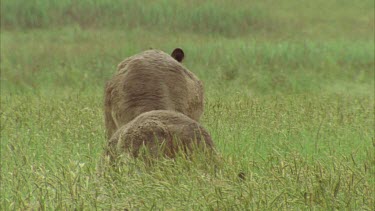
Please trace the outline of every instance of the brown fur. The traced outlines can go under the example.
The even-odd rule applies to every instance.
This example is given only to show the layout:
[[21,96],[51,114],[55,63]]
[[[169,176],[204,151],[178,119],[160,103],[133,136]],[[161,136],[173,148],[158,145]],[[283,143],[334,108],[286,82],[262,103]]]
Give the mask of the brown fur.
[[113,135],[108,144],[108,147],[105,154],[112,160],[124,152],[129,154],[133,157],[138,157],[140,152],[141,147],[145,147],[152,158],[157,158],[163,156],[174,158],[176,154],[182,149],[184,153],[191,152],[197,147],[201,147],[203,146],[209,149],[213,149],[214,145],[209,133],[197,122],[186,116],[178,112],[163,110],[155,110],[140,115],[134,119],[134,120],[123,126]]
[[186,115],[194,120],[198,121],[203,111],[204,92],[202,83],[195,75],[178,62],[183,60],[183,51],[181,49],[174,51],[173,57],[159,50],[148,50],[133,56],[126,59],[118,65],[118,71],[111,80],[107,82],[105,90],[105,122],[107,137],[108,140],[117,129],[129,122],[142,113],[153,110],[167,110],[176,111]]

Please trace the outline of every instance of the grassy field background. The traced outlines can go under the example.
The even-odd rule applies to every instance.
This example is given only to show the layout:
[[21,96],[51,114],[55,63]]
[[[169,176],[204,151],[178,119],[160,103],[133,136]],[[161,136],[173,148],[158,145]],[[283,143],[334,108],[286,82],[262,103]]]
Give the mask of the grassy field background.
[[[281,2],[263,1],[237,1],[221,0],[213,2],[190,1],[79,0],[50,1],[46,0],[1,0],[1,193],[0,210],[27,209],[114,209],[218,210],[327,209],[373,210],[375,205],[374,74],[374,1],[321,0],[313,1],[290,0]],[[97,175],[97,165],[105,143],[103,113],[104,84],[114,73],[119,62],[127,57],[151,47],[170,52],[176,47],[183,48],[187,57],[183,63],[205,83],[206,97],[205,110],[202,123],[210,132],[222,157],[221,166],[212,165],[203,158],[190,162],[180,159],[174,162],[166,160],[149,169],[139,162],[110,170],[104,175]],[[246,180],[241,182],[237,176],[238,172],[245,172]]]

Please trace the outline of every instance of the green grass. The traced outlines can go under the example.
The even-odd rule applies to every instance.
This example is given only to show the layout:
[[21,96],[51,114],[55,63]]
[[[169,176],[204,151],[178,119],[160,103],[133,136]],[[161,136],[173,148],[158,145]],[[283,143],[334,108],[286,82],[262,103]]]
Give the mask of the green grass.
[[[219,100],[207,102],[203,123],[211,133],[223,158],[222,168],[216,169],[202,160],[196,163],[188,163],[181,161],[174,165],[170,162],[161,163],[151,172],[138,163],[138,171],[131,166],[127,166],[118,171],[111,171],[102,177],[97,176],[96,167],[104,145],[104,136],[100,95],[92,96],[77,93],[73,96],[52,98],[44,96],[16,96],[2,97],[3,112],[1,121],[6,126],[2,128],[2,194],[2,209],[23,208],[87,208],[120,209],[125,207],[149,209],[153,206],[157,208],[192,209],[214,208],[229,209],[234,207],[267,209],[276,208],[299,208],[304,209],[311,207],[326,209],[342,208],[357,209],[370,209],[374,205],[373,194],[374,153],[372,144],[373,136],[373,102],[365,98],[343,98],[339,96],[310,96],[312,95],[260,98],[251,98],[243,97],[231,102]],[[237,173],[243,171],[246,175],[246,181],[238,181]]]
[[[145,5],[145,1],[55,1],[35,0],[31,1],[1,0],[1,7],[1,175],[1,193],[0,210],[27,209],[97,209],[114,210],[133,209],[206,210],[271,210],[275,209],[292,210],[316,209],[321,210],[373,210],[375,205],[374,76],[374,1],[320,1],[316,2],[291,0],[276,4],[265,1],[218,1],[214,3],[195,1],[158,1]],[[186,55],[185,65],[204,82],[206,90],[205,112],[201,122],[210,132],[222,158],[220,163],[214,164],[202,158],[190,161],[180,158],[175,161],[163,160],[151,168],[135,160],[128,165],[110,169],[102,175],[98,174],[98,166],[105,142],[103,112],[104,83],[113,75],[120,60],[151,47],[170,52],[176,47],[182,47]],[[237,176],[239,172],[245,172],[246,180],[242,182]]]
[[77,25],[83,28],[108,28],[127,29],[146,28],[150,30],[177,33],[182,32],[209,35],[216,34],[233,37],[251,34],[256,34],[278,38],[282,35],[289,37],[294,36],[305,37],[321,37],[335,39],[345,37],[349,37],[353,39],[363,38],[372,39],[371,33],[374,29],[374,0],[356,0],[352,1],[346,0],[318,0],[313,2],[306,0],[290,0],[282,2],[258,1],[253,0],[247,1],[237,0],[233,1],[223,0],[202,2],[198,0],[180,1],[157,0],[152,2],[144,0],[137,1],[133,0],[82,0],[78,1],[68,0],[1,0],[1,28],[12,29],[53,28],[69,25]]

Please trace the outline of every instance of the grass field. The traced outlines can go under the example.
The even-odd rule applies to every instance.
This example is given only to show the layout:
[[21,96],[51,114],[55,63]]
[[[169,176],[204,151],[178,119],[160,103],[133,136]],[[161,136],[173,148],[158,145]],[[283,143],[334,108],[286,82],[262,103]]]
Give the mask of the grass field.
[[[375,210],[375,190],[374,49],[374,1],[321,0],[315,1],[237,1],[221,0],[214,3],[195,0],[178,1],[88,0],[75,1],[21,0],[1,0],[1,193],[0,210],[56,209],[153,210],[304,210]],[[151,47],[170,52],[176,47],[184,48],[186,56],[184,64],[204,82],[206,93],[205,111],[201,122],[210,132],[222,157],[220,165],[214,165],[203,158],[190,161],[180,158],[175,161],[163,160],[150,169],[139,162],[111,169],[103,175],[97,175],[97,168],[105,143],[103,112],[104,83],[112,76],[120,60]],[[237,176],[239,172],[245,173],[246,178],[243,182]]]

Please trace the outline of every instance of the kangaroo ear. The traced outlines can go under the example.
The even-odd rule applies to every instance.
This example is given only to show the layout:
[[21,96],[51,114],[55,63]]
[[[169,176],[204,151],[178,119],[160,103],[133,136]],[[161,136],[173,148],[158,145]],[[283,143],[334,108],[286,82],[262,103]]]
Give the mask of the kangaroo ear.
[[174,50],[171,55],[173,58],[179,62],[183,62],[182,61],[184,58],[184,53],[182,49],[178,48],[174,49]]

